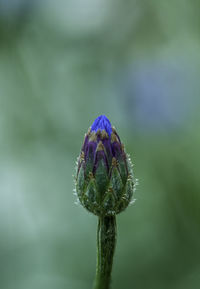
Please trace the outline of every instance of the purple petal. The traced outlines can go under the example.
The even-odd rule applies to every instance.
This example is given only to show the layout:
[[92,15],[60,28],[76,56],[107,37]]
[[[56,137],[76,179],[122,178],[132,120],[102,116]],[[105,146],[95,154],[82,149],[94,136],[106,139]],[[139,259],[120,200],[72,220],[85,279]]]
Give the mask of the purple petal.
[[99,130],[105,130],[109,136],[110,138],[112,131],[112,129],[111,124],[108,118],[104,115],[100,115],[100,116],[96,118],[91,127],[91,131],[93,131],[97,132]]

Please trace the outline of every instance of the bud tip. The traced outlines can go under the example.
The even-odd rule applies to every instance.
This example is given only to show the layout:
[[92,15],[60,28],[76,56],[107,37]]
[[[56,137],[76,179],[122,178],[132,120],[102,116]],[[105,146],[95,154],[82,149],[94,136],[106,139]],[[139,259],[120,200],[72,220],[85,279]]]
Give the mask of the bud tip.
[[98,130],[103,131],[104,129],[106,133],[110,136],[111,136],[112,130],[111,124],[108,118],[104,115],[100,115],[100,116],[96,118],[91,127],[91,131],[93,131],[97,132]]

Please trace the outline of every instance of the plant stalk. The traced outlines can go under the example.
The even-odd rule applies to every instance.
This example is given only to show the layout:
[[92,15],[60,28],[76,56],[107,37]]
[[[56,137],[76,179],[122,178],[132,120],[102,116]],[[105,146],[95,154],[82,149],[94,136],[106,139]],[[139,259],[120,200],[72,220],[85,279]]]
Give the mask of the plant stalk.
[[94,289],[109,289],[110,287],[111,275],[113,260],[116,242],[116,233],[117,229],[116,224],[116,216],[100,216],[99,219],[98,223],[97,236],[97,257],[96,274],[95,285]]

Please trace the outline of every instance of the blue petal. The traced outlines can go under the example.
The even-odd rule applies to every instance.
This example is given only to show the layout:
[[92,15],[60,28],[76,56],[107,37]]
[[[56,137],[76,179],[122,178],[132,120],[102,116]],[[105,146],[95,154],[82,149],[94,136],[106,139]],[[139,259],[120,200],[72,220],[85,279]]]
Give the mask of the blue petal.
[[111,124],[108,118],[104,115],[100,115],[100,116],[96,118],[91,127],[91,130],[97,132],[99,130],[105,130],[107,132],[109,136],[111,136],[112,130]]

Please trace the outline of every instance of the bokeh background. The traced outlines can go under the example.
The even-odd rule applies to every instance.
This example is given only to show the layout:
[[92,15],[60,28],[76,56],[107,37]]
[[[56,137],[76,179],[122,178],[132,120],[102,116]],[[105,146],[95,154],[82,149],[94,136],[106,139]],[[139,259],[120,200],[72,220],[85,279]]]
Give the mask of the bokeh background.
[[92,287],[95,271],[97,218],[75,203],[73,177],[75,163],[86,131],[96,117],[101,114],[106,114],[117,129],[135,165],[134,170],[139,182],[135,196],[136,202],[117,217],[118,225],[118,240],[113,269],[113,289],[200,289],[200,283],[200,115],[200,2],[196,0],[176,0],[170,1],[150,0],[65,0],[54,1],[0,0],[0,289],[88,289]]

